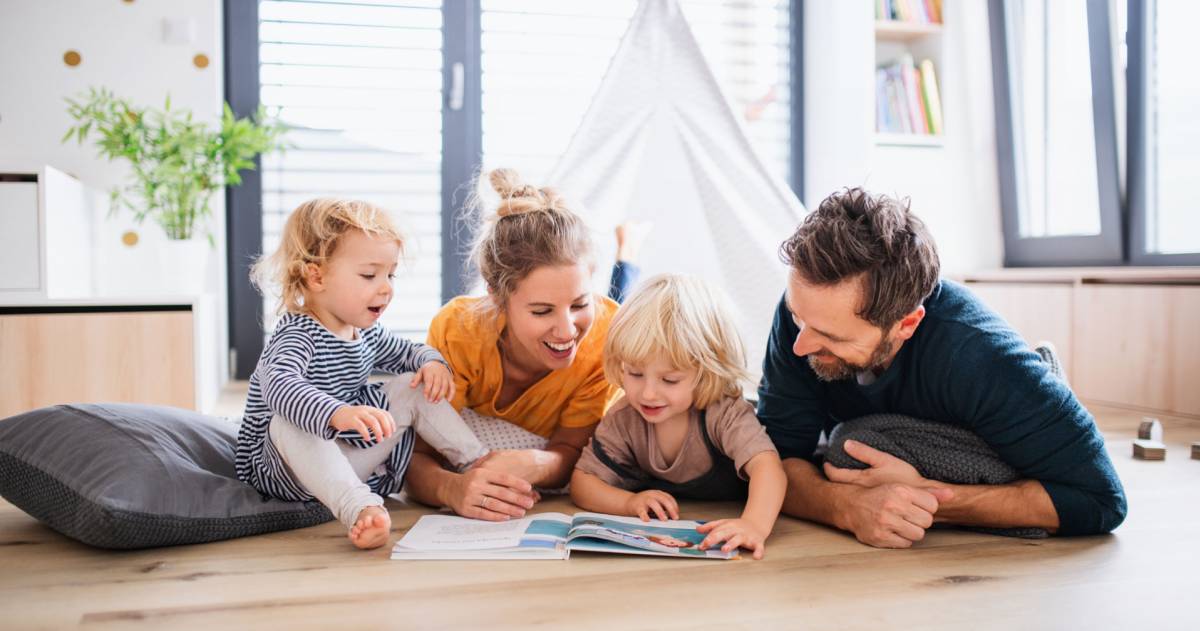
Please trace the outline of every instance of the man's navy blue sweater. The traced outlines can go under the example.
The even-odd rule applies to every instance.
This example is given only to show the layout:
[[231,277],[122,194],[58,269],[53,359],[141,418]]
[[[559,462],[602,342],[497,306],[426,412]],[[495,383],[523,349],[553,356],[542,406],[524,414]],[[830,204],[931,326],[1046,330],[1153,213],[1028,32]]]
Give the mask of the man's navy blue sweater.
[[965,427],[978,435],[1025,478],[1039,480],[1049,495],[1060,519],[1059,535],[1108,533],[1123,521],[1127,508],[1123,487],[1112,466],[1093,418],[1069,389],[1008,325],[962,285],[942,280],[925,302],[926,314],[911,338],[904,342],[891,364],[871,385],[860,385],[854,378],[829,382],[819,380],[804,358],[794,355],[791,347],[799,331],[782,299],[776,313],[763,366],[758,415],[783,457],[813,458],[822,430],[829,432],[839,422],[874,413],[893,413]]

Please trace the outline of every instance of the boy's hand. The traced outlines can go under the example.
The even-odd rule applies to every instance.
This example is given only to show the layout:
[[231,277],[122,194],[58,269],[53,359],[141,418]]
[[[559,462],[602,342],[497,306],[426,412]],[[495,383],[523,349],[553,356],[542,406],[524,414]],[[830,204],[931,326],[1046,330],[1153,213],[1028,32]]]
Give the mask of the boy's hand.
[[357,431],[365,441],[374,442],[390,437],[395,431],[395,421],[388,411],[368,406],[344,406],[337,409],[330,418],[329,425],[339,431]]
[[443,399],[452,399],[455,393],[455,385],[451,374],[444,364],[438,361],[430,361],[420,367],[410,383],[410,387],[416,387],[424,381],[424,394],[427,400],[433,403],[437,403]]
[[746,519],[723,519],[705,523],[697,527],[697,531],[708,536],[699,545],[700,550],[706,550],[723,541],[726,542],[721,547],[722,552],[730,552],[740,547],[752,551],[754,559],[762,559],[765,552],[765,540],[769,534],[759,526]]
[[649,490],[634,494],[627,502],[625,508],[626,514],[637,516],[643,521],[649,521],[652,514],[656,518],[660,520],[679,519],[679,511],[677,501],[668,493],[657,490]]

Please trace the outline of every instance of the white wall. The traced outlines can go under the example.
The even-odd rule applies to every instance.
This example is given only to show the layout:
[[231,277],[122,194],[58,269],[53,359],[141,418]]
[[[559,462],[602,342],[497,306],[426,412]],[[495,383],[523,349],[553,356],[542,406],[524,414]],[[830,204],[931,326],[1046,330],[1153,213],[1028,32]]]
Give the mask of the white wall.
[[[87,184],[105,190],[124,182],[127,166],[97,157],[93,143],[59,142],[70,125],[64,100],[94,86],[107,88],[137,104],[160,107],[169,93],[173,108],[189,108],[199,120],[215,122],[219,118],[223,97],[222,13],[220,0],[0,0],[0,164],[37,166],[46,163],[75,176]],[[215,336],[222,383],[226,380],[227,335],[223,194],[219,191],[210,202],[216,217],[211,226],[218,247],[210,253],[206,285],[216,298]],[[125,253],[118,241],[122,230],[110,228],[129,224],[129,215],[102,220],[95,247],[111,260],[125,256],[137,264],[136,253]],[[189,44],[171,44],[164,42],[163,23],[165,18],[190,20],[196,34]],[[137,229],[148,242],[161,238],[161,230],[150,222]],[[63,56],[69,49],[79,52],[83,61],[73,68],[64,63]],[[206,54],[210,64],[202,70],[192,63],[195,54]]]
[[873,192],[911,198],[913,210],[928,224],[938,245],[945,275],[1002,267],[1003,253],[996,157],[990,47],[986,0],[944,0],[946,14],[938,68],[945,124],[945,141],[942,147],[883,146],[874,143],[874,3],[870,0],[819,0],[805,2],[805,135],[806,205],[813,209],[826,195],[845,186],[862,186]]

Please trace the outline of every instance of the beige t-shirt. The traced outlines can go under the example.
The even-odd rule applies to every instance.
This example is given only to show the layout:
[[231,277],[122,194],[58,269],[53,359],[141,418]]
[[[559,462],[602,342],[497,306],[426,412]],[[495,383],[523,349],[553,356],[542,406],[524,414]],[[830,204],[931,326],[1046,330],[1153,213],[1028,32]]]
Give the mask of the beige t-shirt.
[[[658,446],[651,425],[622,397],[604,416],[591,440],[598,441],[606,454],[616,463],[632,470],[639,470],[657,478],[674,483],[686,483],[704,474],[712,468],[713,461],[701,434],[698,421],[701,412],[693,408],[691,412],[691,422],[679,453],[674,462],[668,467]],[[730,397],[710,404],[707,409],[706,424],[709,436],[717,450],[732,459],[739,475],[745,480],[743,468],[754,456],[767,451],[776,452],[776,448],[757,418],[753,407],[743,399]],[[600,461],[590,443],[584,450],[576,466],[580,470],[595,475],[612,486],[629,490],[639,487],[639,481],[624,478]]]

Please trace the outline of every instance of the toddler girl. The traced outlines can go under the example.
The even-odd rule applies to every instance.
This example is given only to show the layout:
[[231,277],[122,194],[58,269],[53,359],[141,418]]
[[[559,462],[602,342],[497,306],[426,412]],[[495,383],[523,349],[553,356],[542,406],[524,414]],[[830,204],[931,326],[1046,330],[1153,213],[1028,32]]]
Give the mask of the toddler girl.
[[[460,469],[487,453],[446,400],[454,395],[454,384],[447,365],[436,349],[395,336],[378,321],[393,298],[393,278],[403,246],[402,236],[384,211],[366,202],[318,198],[300,205],[288,218],[277,251],[257,264],[252,275],[260,288],[269,282],[281,288],[280,310],[282,314],[250,380],[243,422],[239,431],[236,464],[237,476],[267,495],[289,501],[319,500],[349,528],[349,538],[359,548],[373,548],[387,543],[391,521],[381,497],[400,490],[415,441],[410,427]],[[386,383],[366,383],[374,370],[403,374]]]
[[697,278],[663,274],[647,281],[615,314],[604,348],[605,374],[609,380],[624,389],[625,396],[606,413],[577,464],[571,482],[571,497],[582,509],[660,519],[679,519],[677,498],[708,500],[747,499],[741,518],[708,522],[698,529],[707,535],[700,547],[706,549],[722,542],[725,552],[744,547],[760,558],[783,501],[787,483],[776,448],[756,418],[753,407],[742,398],[741,380],[745,378],[744,352],[729,311],[722,299]]

